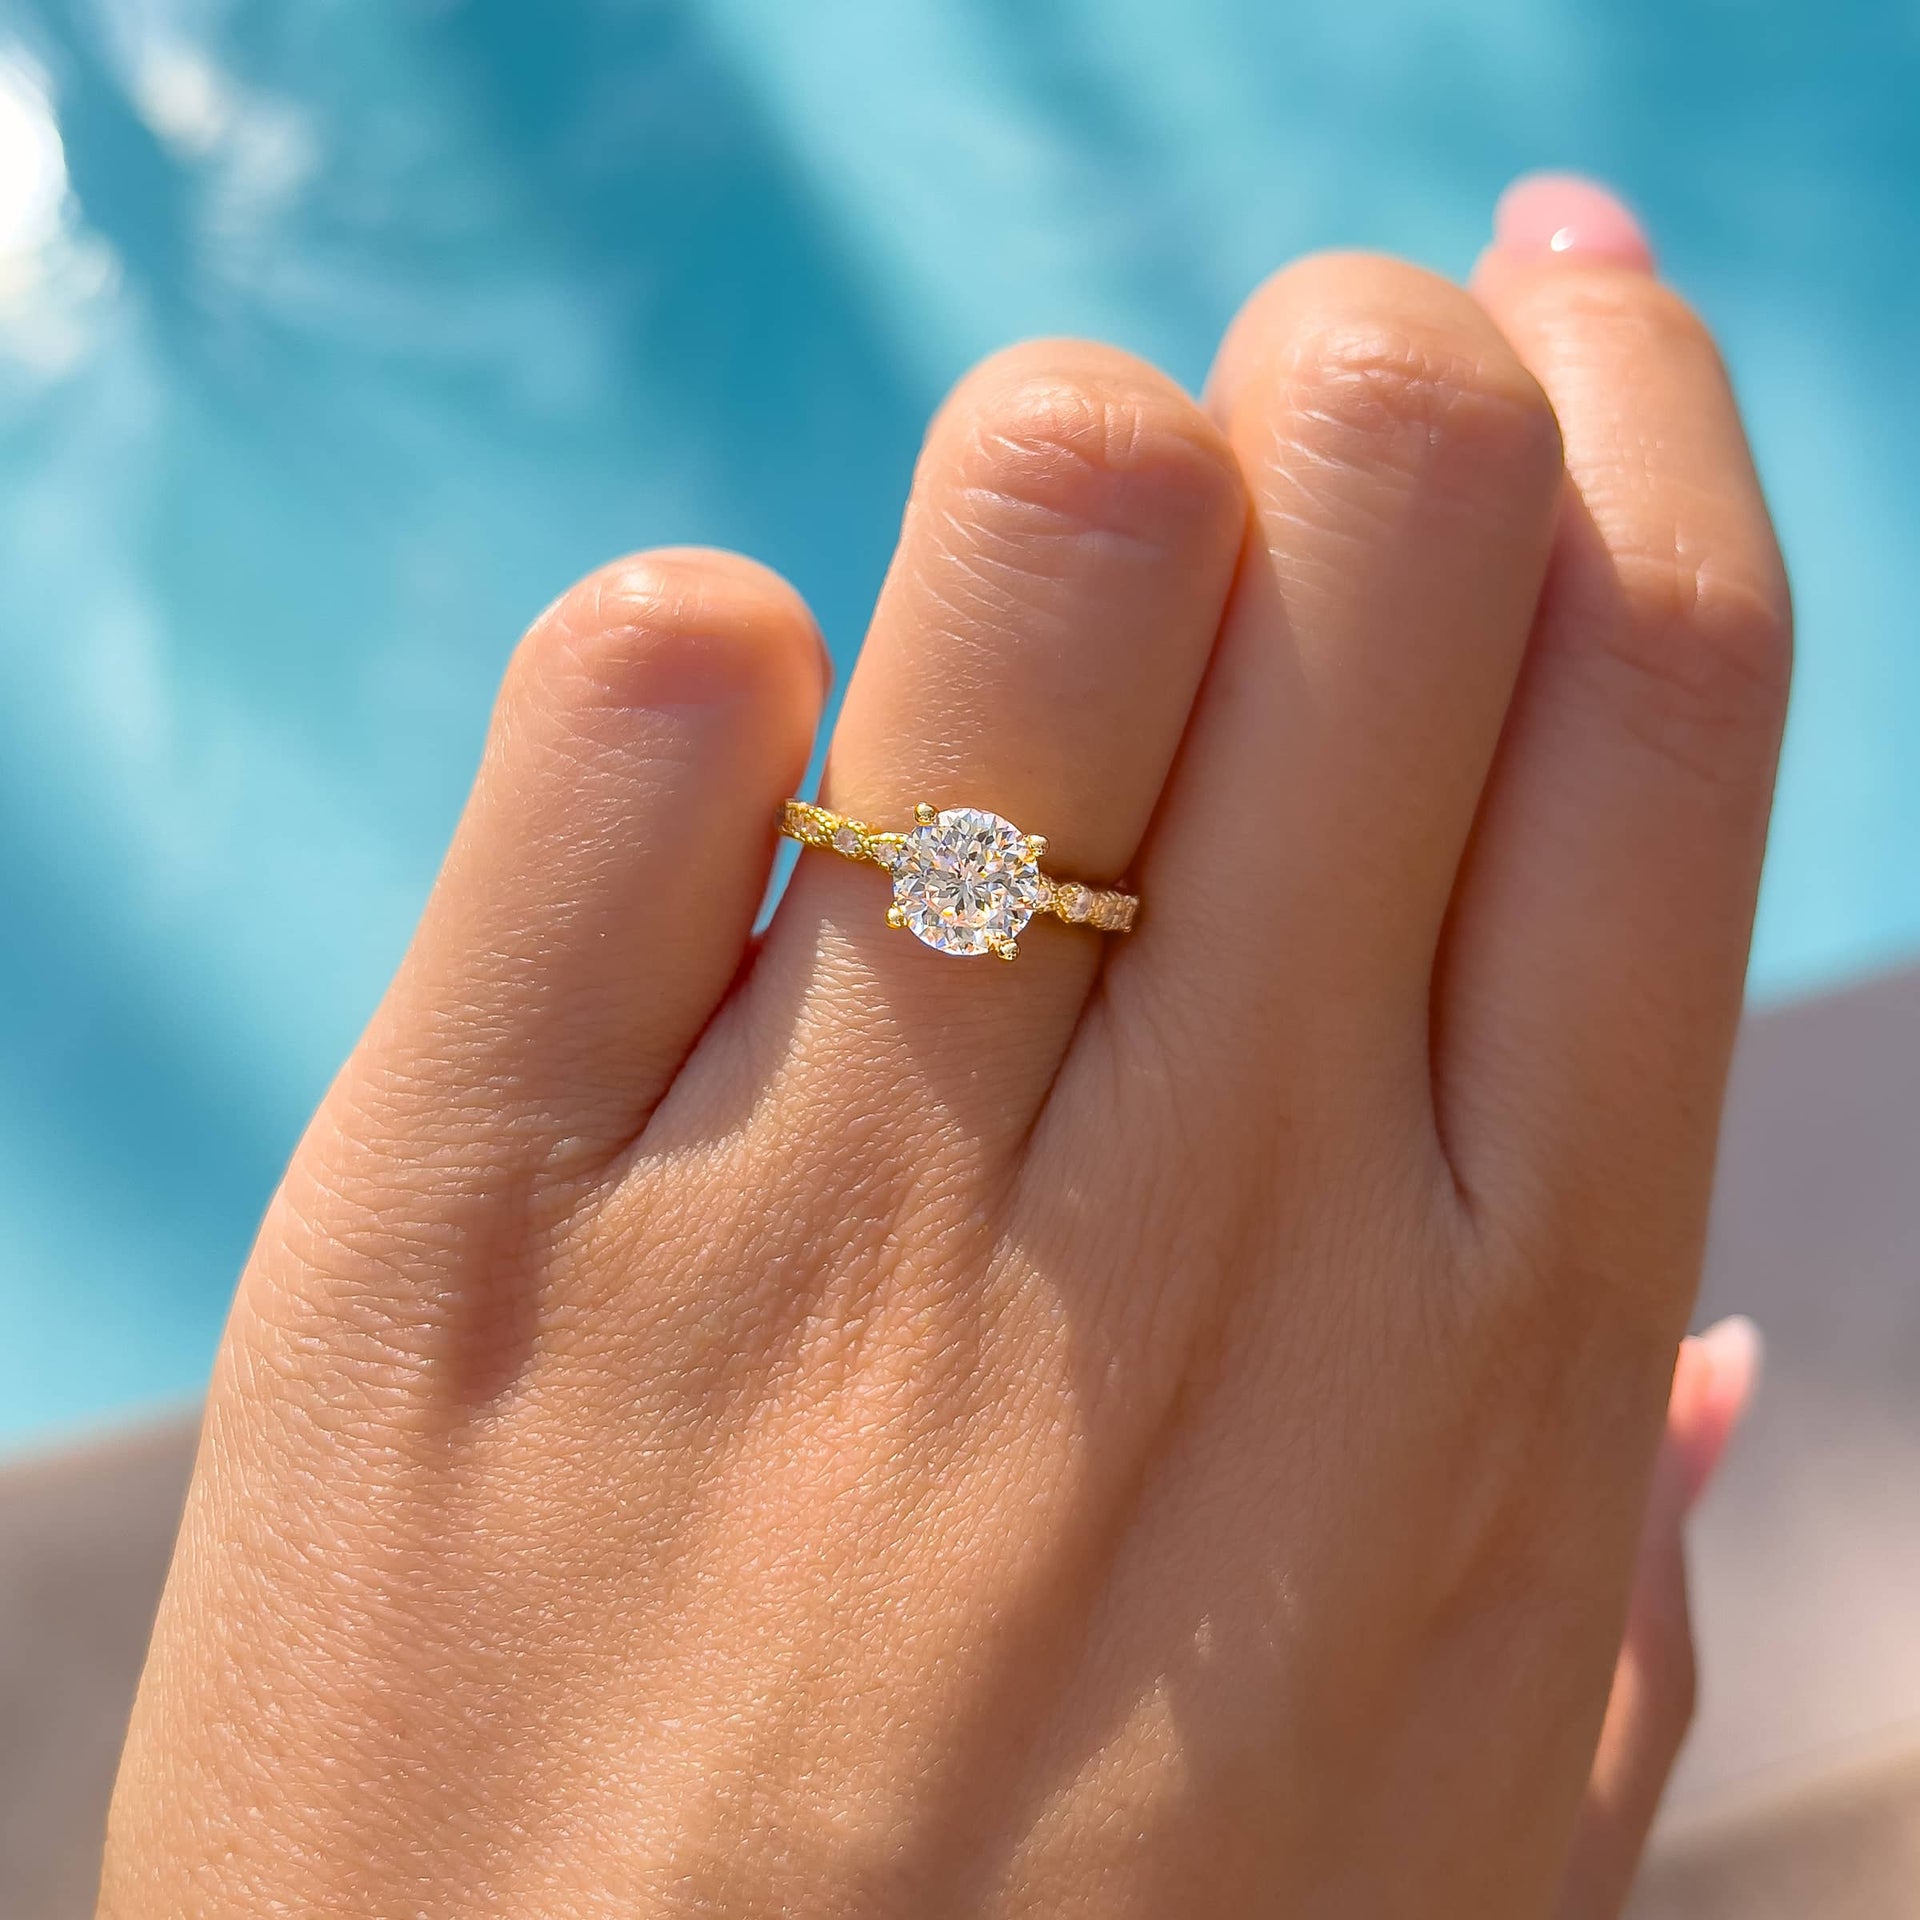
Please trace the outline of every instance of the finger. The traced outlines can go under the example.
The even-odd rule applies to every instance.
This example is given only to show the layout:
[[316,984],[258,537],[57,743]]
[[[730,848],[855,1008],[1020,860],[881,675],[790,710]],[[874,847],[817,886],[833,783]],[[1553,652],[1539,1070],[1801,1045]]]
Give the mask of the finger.
[[1468,1190],[1514,1202],[1522,1214],[1548,1214],[1613,1271],[1654,1289],[1662,1344],[1685,1307],[1695,1275],[1721,1090],[1739,1005],[1789,670],[1789,612],[1784,574],[1724,371],[1704,327],[1672,293],[1613,247],[1588,255],[1574,221],[1560,250],[1528,245],[1529,227],[1493,247],[1476,276],[1476,289],[1552,398],[1564,432],[1572,486],[1528,663],[1461,886],[1438,999],[1438,1075],[1454,1158]]
[[[984,808],[1047,840],[1046,869],[1105,885],[1125,874],[1161,790],[1218,626],[1245,522],[1244,490],[1227,447],[1196,405],[1159,374],[1114,349],[1049,341],[999,354],[962,383],[935,423],[916,475],[898,549],[834,735],[821,795],[825,805],[886,829],[912,827],[914,804]],[[895,1074],[916,1070],[927,1084],[975,1089],[978,1125],[1023,1128],[1056,1063],[1100,959],[1100,935],[1042,918],[1018,935],[1018,965],[1003,968],[939,953],[886,926],[887,878],[872,869],[805,853],[757,974],[784,991],[803,980],[846,1102],[872,1099],[859,1070],[863,1058],[889,1077],[890,1103],[905,1111]]]
[[1662,1795],[1693,1715],[1696,1681],[1684,1548],[1685,1521],[1711,1477],[1757,1386],[1761,1343],[1751,1321],[1735,1317],[1681,1343],[1667,1419],[1639,1554],[1624,1638],[1592,1774],[1579,1812],[1556,1920],[1612,1920],[1621,1912]]
[[641,1124],[737,971],[769,870],[777,801],[805,767],[825,685],[824,653],[806,610],[789,586],[753,562],[713,551],[667,550],[630,557],[588,577],[540,617],[519,647],[505,679],[476,785],[411,950],[341,1088],[346,1099],[435,1111],[437,1139],[462,1116],[506,1135],[620,1144]]
[[[1557,432],[1544,397],[1485,313],[1457,287],[1395,261],[1345,256],[1308,260],[1277,275],[1236,320],[1215,372],[1210,396],[1250,482],[1257,528],[1144,870],[1142,928],[1109,975],[1115,1012],[1144,1032],[1175,1033],[1182,1072],[1221,1090],[1249,1074],[1270,1085],[1280,1059],[1292,1084],[1349,1085],[1380,1072],[1418,1075],[1425,1112],[1426,1013],[1431,962],[1456,870],[1522,653],[1551,536],[1560,472]],[[1343,1070],[1323,1076],[1302,1071],[1312,1057],[1338,1057]]]

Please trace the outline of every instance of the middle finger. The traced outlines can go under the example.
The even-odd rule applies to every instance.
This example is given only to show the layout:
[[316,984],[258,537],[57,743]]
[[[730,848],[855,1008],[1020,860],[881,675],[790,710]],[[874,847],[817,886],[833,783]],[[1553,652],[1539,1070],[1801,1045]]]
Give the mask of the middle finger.
[[1428,1011],[1438,938],[1523,654],[1547,559],[1563,475],[1557,426],[1546,399],[1492,322],[1462,289],[1402,263],[1357,255],[1306,260],[1270,281],[1234,325],[1215,371],[1212,400],[1248,477],[1256,529],[1162,814],[1144,858],[1142,930],[1108,975],[1109,1032],[1152,1031],[1171,1072],[1221,1101],[1239,1087],[1248,1112],[1272,1113],[1275,1087],[1292,1089],[1325,1117],[1343,1100],[1367,1116],[1384,1078],[1422,1110],[1428,1096]]

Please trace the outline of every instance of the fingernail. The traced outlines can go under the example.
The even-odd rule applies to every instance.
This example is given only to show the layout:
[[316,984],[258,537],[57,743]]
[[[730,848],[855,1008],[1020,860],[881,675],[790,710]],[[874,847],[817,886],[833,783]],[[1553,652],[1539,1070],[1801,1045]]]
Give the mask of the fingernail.
[[1655,266],[1654,252],[1637,218],[1617,196],[1591,179],[1565,173],[1538,173],[1522,177],[1507,188],[1497,204],[1494,223],[1495,250],[1514,258],[1562,257],[1583,262],[1611,264],[1652,272]]
[[1764,1362],[1764,1339],[1757,1325],[1745,1315],[1732,1315],[1684,1341],[1689,1376],[1686,1407],[1682,1411],[1683,1431],[1676,1436],[1682,1452],[1686,1507],[1691,1508],[1701,1498],[1718,1469],[1732,1435],[1749,1408],[1758,1389]]
[[1711,1358],[1716,1392],[1733,1400],[1737,1417],[1756,1392],[1764,1365],[1765,1341],[1759,1326],[1746,1314],[1733,1314],[1714,1323],[1694,1337]]

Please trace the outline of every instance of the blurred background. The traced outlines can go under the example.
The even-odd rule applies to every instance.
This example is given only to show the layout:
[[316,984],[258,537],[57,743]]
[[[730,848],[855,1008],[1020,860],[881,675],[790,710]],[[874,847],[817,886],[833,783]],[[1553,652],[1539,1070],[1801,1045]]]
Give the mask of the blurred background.
[[1797,582],[1804,647],[1752,982],[1761,1002],[1830,986],[1920,950],[1919,386],[1912,337],[1920,264],[1920,16],[1905,0],[1821,6],[1697,0],[1395,0],[1315,9],[1241,0],[0,0],[0,1448],[195,1393],[255,1221],[302,1122],[372,1006],[409,932],[470,776],[494,682],[520,626],[576,573],[626,548],[673,539],[738,545],[786,571],[810,597],[843,665],[859,645],[923,422],[967,363],[1013,336],[1064,330],[1118,340],[1197,385],[1222,324],[1254,282],[1300,249],[1362,243],[1464,274],[1509,176],[1548,162],[1597,172],[1642,208],[1672,276],[1718,326],[1742,390]]
[[740,546],[786,571],[812,600],[844,670],[877,590],[923,422],[968,363],[1014,336],[1062,330],[1118,340],[1197,386],[1224,321],[1258,279],[1301,249],[1358,243],[1464,274],[1508,178],[1543,164],[1595,172],[1640,206],[1673,278],[1719,330],[1745,401],[1798,590],[1802,649],[1702,1311],[1752,1310],[1771,1341],[1768,1384],[1693,1534],[1706,1700],[1635,1920],[1912,1920],[1920,1904],[1920,1100],[1920,353],[1920,13],[1909,0],[1368,0],[1318,7],[1228,0],[0,0],[0,1913],[14,1920],[88,1915],[100,1818],[192,1447],[192,1411],[252,1229],[301,1126],[402,951],[472,772],[494,683],[521,626],[575,575],[627,548],[681,539]]

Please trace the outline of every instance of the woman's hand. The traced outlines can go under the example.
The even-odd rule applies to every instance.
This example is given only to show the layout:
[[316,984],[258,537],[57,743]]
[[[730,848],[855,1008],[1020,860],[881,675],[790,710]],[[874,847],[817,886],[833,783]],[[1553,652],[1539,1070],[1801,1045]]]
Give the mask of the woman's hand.
[[897,827],[918,800],[986,806],[1049,838],[1054,870],[1139,883],[1141,925],[1122,939],[1036,922],[1013,966],[945,959],[885,925],[881,875],[810,852],[761,942],[749,941],[780,801],[802,778],[827,676],[805,609],[758,566],[704,551],[641,555],[587,580],[538,621],[513,663],[473,798],[411,954],[296,1155],[245,1277],[218,1369],[199,1469],[114,1808],[102,1913],[133,1916],[1089,1913],[1546,1916],[1559,1896],[1616,1656],[1677,1343],[1692,1298],[1788,673],[1786,585],[1722,372],[1702,327],[1640,264],[1573,248],[1496,248],[1473,296],[1390,260],[1319,257],[1280,273],[1234,323],[1203,409],[1123,354],[1064,341],[1004,353],[967,379],[936,422],[825,777],[826,804]]

